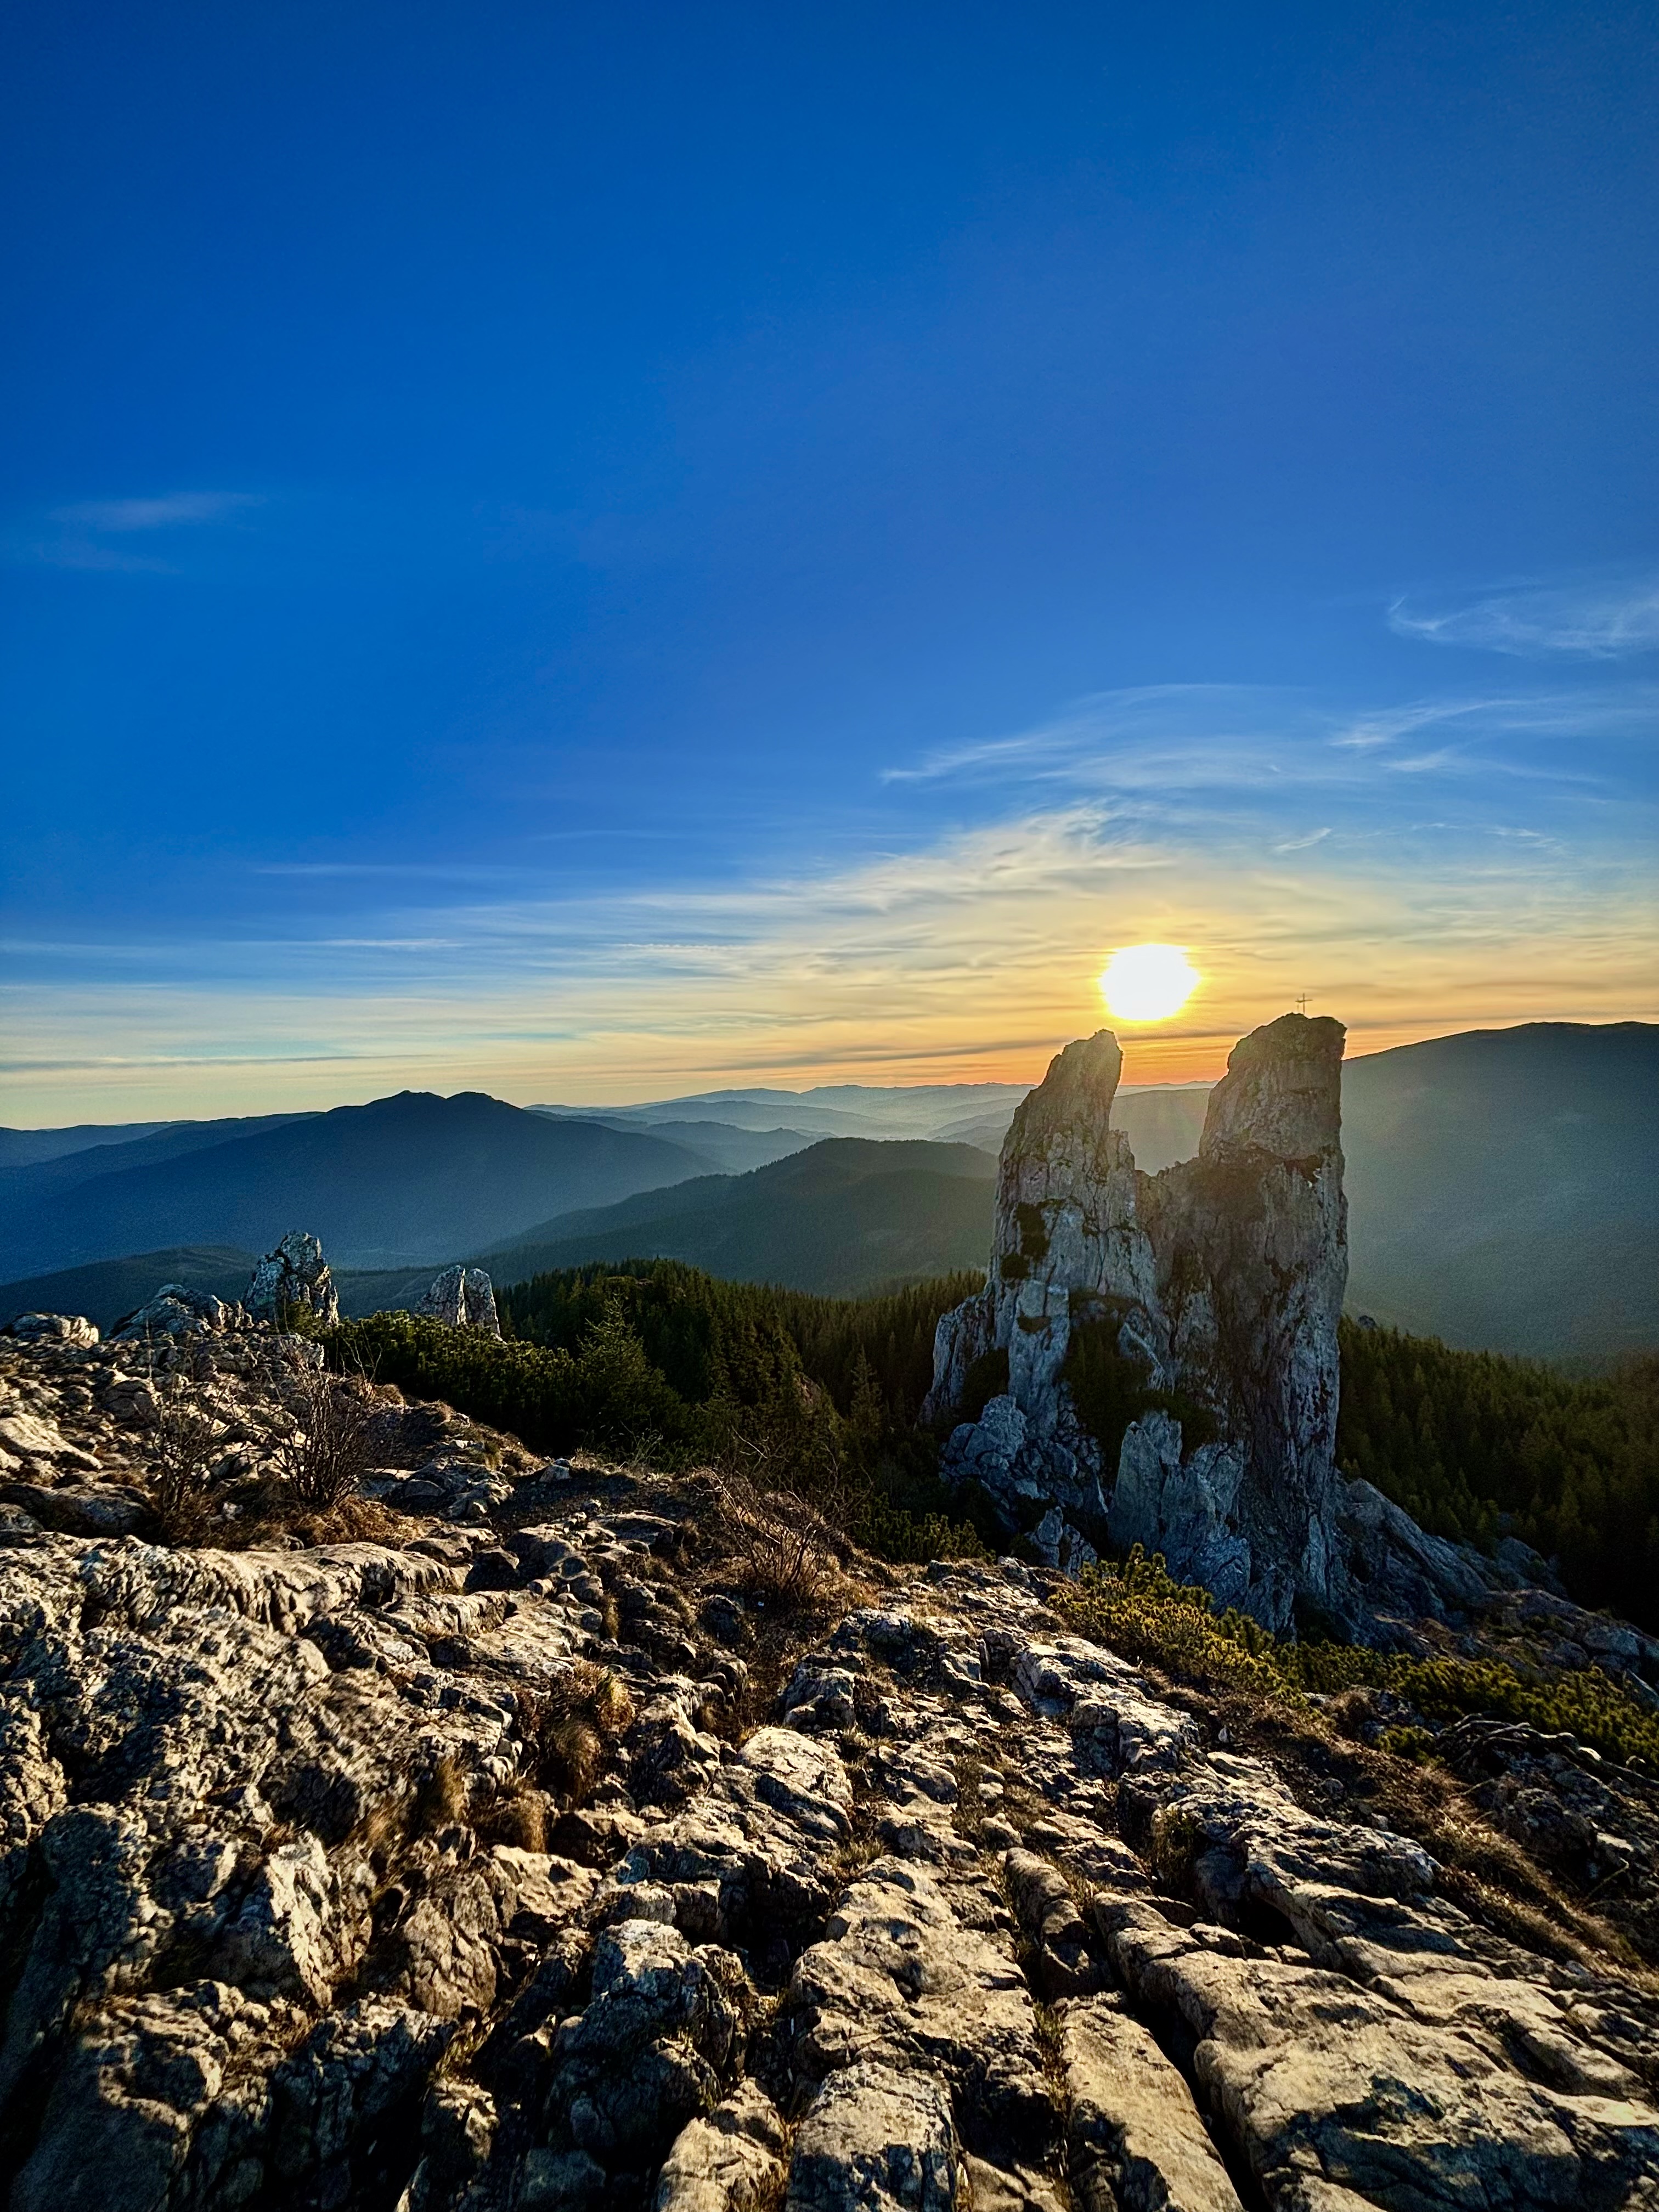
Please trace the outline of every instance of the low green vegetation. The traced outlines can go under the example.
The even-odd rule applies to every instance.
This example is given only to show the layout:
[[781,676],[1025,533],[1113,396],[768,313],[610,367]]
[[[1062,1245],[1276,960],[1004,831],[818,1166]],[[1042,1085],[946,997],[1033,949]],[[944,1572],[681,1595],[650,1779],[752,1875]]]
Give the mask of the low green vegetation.
[[977,1286],[976,1277],[955,1277],[874,1297],[842,1301],[716,1279],[678,1261],[599,1264],[538,1276],[501,1294],[504,1340],[396,1312],[343,1324],[330,1338],[331,1361],[449,1403],[550,1453],[590,1448],[676,1468],[709,1462],[731,1468],[767,1489],[795,1491],[869,1548],[894,1561],[988,1555],[989,1516],[949,1497],[937,1478],[937,1440],[915,1426],[931,1377],[933,1336],[939,1314]]
[[1431,1741],[1431,1729],[1471,1715],[1527,1723],[1546,1732],[1565,1731],[1607,1758],[1659,1773],[1659,1718],[1598,1668],[1526,1671],[1499,1661],[1388,1655],[1346,1644],[1279,1640],[1235,1610],[1217,1613],[1209,1591],[1171,1578],[1161,1557],[1147,1558],[1138,1546],[1124,1561],[1091,1568],[1051,1601],[1073,1630],[1138,1662],[1151,1662],[1172,1676],[1210,1688],[1285,1701],[1365,1689],[1385,1692],[1398,1709],[1382,1747],[1413,1753]]
[[1558,1563],[1564,1579],[1579,1602],[1606,1606],[1650,1629],[1659,1629],[1659,1354],[1632,1358],[1602,1380],[1575,1381],[1530,1362],[1451,1349],[1441,1342],[1344,1322],[1341,1327],[1341,1390],[1337,1453],[1344,1472],[1368,1479],[1432,1533],[1488,1548],[1501,1535],[1513,1534]]

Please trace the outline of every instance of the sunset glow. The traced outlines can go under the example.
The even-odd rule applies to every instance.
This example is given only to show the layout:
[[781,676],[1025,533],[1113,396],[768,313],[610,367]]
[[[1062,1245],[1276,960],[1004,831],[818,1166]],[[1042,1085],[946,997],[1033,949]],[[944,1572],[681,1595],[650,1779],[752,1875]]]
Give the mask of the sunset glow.
[[1183,1007],[1200,978],[1181,948],[1159,943],[1122,947],[1113,954],[1099,980],[1108,1010],[1119,1021],[1149,1022],[1170,1018]]

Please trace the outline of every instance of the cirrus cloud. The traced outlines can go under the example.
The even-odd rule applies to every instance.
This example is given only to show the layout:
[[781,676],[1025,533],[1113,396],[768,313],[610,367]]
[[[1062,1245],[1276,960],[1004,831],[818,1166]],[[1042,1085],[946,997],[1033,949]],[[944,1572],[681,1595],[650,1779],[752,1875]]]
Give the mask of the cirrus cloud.
[[1612,585],[1517,586],[1437,610],[1415,611],[1403,597],[1389,606],[1389,623],[1397,635],[1431,642],[1531,657],[1559,654],[1610,659],[1659,648],[1659,578]]

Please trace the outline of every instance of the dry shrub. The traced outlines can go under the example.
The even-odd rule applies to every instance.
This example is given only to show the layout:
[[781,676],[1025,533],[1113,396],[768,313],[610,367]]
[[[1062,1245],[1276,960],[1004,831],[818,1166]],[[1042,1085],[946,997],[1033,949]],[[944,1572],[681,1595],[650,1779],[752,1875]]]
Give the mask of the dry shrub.
[[538,1784],[568,1805],[580,1804],[592,1790],[617,1742],[633,1723],[635,1709],[626,1686],[609,1670],[586,1661],[577,1661],[544,1697],[522,1693],[520,1698],[520,1724]]
[[438,1758],[417,1789],[410,1822],[416,1832],[430,1832],[460,1824],[465,1815],[468,1791],[466,1778],[455,1755],[446,1752]]
[[408,1521],[374,1499],[347,1494],[329,1508],[296,1514],[290,1509],[279,1516],[289,1534],[298,1534],[308,1544],[315,1546],[349,1542],[373,1542],[399,1549],[409,1536]]
[[222,1451],[223,1425],[210,1413],[185,1376],[176,1372],[154,1379],[157,1401],[150,1433],[155,1501],[165,1534],[177,1539],[194,1533],[203,1523],[211,1469]]
[[371,1438],[379,1407],[369,1389],[358,1378],[340,1379],[322,1370],[306,1367],[301,1370],[289,1394],[297,1425],[278,1445],[277,1457],[294,1500],[301,1508],[327,1511],[338,1505],[353,1490],[371,1463]]
[[765,1491],[746,1476],[726,1473],[717,1479],[716,1488],[723,1524],[737,1560],[737,1578],[750,1604],[777,1613],[816,1609],[823,1603],[835,1579],[839,1543],[836,1530],[806,1501],[791,1491]]

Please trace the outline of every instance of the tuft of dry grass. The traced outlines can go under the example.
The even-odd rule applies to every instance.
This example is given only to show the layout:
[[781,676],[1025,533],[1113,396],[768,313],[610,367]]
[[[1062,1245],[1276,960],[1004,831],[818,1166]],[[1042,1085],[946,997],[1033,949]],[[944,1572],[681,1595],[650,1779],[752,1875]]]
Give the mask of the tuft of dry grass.
[[538,1852],[545,1852],[556,1808],[549,1793],[529,1784],[520,1784],[501,1796],[480,1815],[477,1824],[480,1834],[488,1841]]
[[635,1720],[635,1705],[625,1686],[610,1670],[586,1661],[577,1661],[545,1696],[521,1693],[519,1701],[521,1733],[529,1752],[528,1768],[539,1791],[550,1794],[566,1807],[579,1805],[590,1795],[619,1741]]
[[458,1759],[452,1753],[441,1754],[417,1787],[411,1811],[410,1827],[416,1832],[430,1832],[461,1824],[465,1816],[469,1786]]

